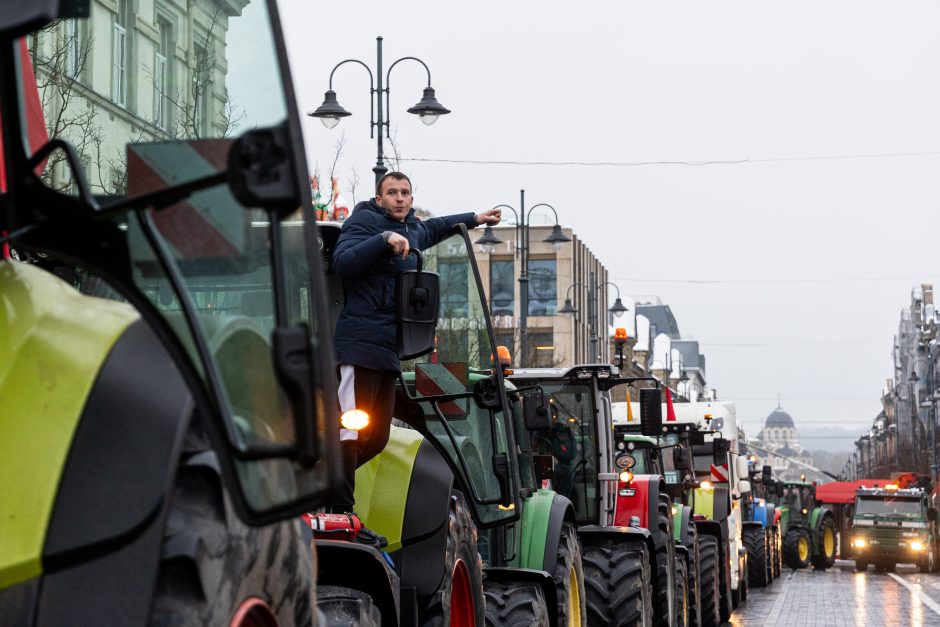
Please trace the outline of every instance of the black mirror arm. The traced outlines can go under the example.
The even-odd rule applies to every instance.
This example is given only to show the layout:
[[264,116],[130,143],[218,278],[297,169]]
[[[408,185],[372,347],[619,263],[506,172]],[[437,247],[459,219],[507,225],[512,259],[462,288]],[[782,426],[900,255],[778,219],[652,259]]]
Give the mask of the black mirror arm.
[[313,351],[307,327],[302,325],[288,328],[276,328],[273,333],[274,357],[275,369],[282,386],[291,403],[297,437],[297,460],[306,467],[312,467],[317,460],[316,404],[314,392],[317,388],[314,379],[315,370],[311,366]]

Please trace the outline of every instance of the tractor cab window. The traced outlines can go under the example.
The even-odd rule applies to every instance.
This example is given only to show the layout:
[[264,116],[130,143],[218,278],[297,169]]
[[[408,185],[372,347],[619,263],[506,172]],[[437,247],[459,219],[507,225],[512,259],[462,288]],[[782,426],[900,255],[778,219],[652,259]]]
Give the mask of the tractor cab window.
[[595,429],[595,407],[593,389],[590,382],[544,380],[540,384],[548,401],[552,427],[539,435],[538,440],[533,445],[540,453],[552,455],[555,459],[555,466],[552,487],[558,493],[569,498],[573,504],[579,521],[597,520],[598,496],[597,478],[598,468]]
[[[431,353],[402,363],[402,379],[407,395],[416,399],[420,420],[415,422],[399,410],[399,418],[417,426],[452,463],[480,526],[492,525],[518,516],[513,501],[519,493],[511,431],[512,425],[502,381],[493,370],[493,356],[497,352],[489,324],[478,270],[464,229],[454,235],[422,253],[424,271],[441,273],[440,290],[441,307],[434,348]],[[489,404],[479,402],[477,397],[482,390],[490,390]],[[420,402],[421,397],[451,396],[450,400]],[[508,506],[503,502],[507,495],[510,502]]]

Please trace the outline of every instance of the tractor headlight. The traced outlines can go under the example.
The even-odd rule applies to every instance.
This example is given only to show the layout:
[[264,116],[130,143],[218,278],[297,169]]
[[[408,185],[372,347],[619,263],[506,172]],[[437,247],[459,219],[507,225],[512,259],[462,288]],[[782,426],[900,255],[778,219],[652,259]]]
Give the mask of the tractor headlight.
[[860,538],[855,538],[852,543],[854,547],[859,548],[863,548],[866,546],[866,542],[864,539]]
[[924,545],[922,542],[918,541],[915,540],[910,543],[910,548],[915,551],[921,551],[924,549]]

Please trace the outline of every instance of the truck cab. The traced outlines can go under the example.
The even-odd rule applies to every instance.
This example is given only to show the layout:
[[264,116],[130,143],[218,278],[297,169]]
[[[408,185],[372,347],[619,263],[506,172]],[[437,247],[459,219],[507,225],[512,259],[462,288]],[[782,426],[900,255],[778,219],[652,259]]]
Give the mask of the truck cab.
[[934,572],[936,568],[937,541],[936,510],[929,505],[925,491],[920,488],[899,488],[895,483],[882,487],[862,487],[857,490],[852,525],[853,530],[852,545],[855,551],[857,570],[866,570],[870,563],[878,570],[894,571],[897,563],[912,563],[917,565],[922,572]]

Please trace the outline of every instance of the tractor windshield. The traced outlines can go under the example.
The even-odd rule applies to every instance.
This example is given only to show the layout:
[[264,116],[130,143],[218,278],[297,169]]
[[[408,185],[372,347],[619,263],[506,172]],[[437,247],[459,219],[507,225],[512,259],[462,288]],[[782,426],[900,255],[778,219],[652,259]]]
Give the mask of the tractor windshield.
[[512,420],[501,375],[493,370],[493,356],[496,352],[479,274],[465,229],[422,253],[424,270],[440,274],[440,313],[433,353],[402,363],[403,380],[414,397],[451,396],[449,400],[418,403],[422,411],[425,435],[433,439],[441,452],[448,456],[465,489],[481,526],[487,526],[518,517],[515,501],[519,492],[512,433]]
[[[272,3],[267,0],[144,3],[118,0],[90,3],[90,16],[56,21],[27,38],[26,47],[35,72],[39,108],[27,115],[29,133],[68,143],[75,152],[55,148],[42,162],[41,180],[50,189],[78,200],[123,239],[111,243],[109,263],[78,271],[76,282],[84,292],[100,296],[142,297],[163,319],[163,325],[187,353],[222,421],[222,430],[237,458],[235,467],[249,511],[271,511],[326,486],[325,468],[310,469],[323,450],[310,451],[305,468],[290,460],[298,446],[296,407],[281,385],[272,351],[274,329],[307,328],[313,336],[329,331],[311,288],[322,283],[315,253],[315,227],[303,212],[310,194],[305,175],[296,176],[303,158],[298,121]],[[231,181],[240,162],[231,149],[250,131],[274,138],[275,146],[252,144],[256,150],[272,149],[301,160],[299,167],[281,171],[283,199],[277,209],[245,206],[235,198]],[[318,417],[331,410],[332,385],[319,376],[331,370],[329,354],[323,354],[310,378]],[[255,163],[246,158],[262,178],[269,163]],[[45,142],[29,142],[34,152]],[[332,438],[320,432],[320,445]],[[109,282],[119,278],[117,292]]]
[[539,437],[539,441],[533,443],[533,448],[540,452],[553,455],[555,464],[552,486],[554,490],[572,501],[579,521],[598,521],[598,475],[597,446],[595,432],[595,410],[594,393],[591,380],[579,381],[541,380],[540,384],[548,401],[552,428]]
[[882,496],[861,496],[857,498],[855,516],[860,517],[881,517],[911,519],[921,519],[925,517],[920,499],[912,498]]

